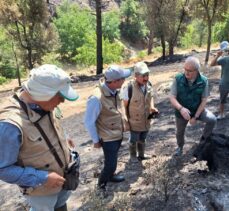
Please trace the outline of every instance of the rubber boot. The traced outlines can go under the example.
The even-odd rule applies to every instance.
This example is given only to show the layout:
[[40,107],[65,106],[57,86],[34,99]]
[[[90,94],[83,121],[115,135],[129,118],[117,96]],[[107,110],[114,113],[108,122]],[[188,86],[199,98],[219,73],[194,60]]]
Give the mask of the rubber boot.
[[54,211],[68,211],[66,202],[62,207],[56,208],[55,207]]
[[141,162],[141,160],[145,160],[150,159],[150,156],[146,156],[145,153],[145,143],[141,141],[140,141],[138,142],[137,143],[138,154],[138,158]]
[[138,162],[138,160],[136,154],[136,143],[130,143],[129,146],[130,158],[130,162],[134,163]]

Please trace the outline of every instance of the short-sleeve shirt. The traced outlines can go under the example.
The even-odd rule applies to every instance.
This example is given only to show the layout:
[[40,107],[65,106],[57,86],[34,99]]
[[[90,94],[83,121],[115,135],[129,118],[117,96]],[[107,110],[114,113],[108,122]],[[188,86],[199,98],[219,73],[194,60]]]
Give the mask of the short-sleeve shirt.
[[[173,82],[174,83],[172,83],[170,91],[170,95],[177,96],[177,82],[175,78]],[[208,82],[207,80],[205,88],[202,94],[202,98],[205,98],[209,96],[209,91]],[[188,82],[191,87],[192,83],[194,82],[189,80]]]
[[223,88],[228,89],[229,89],[229,56],[224,56],[226,57],[221,57],[217,60],[217,64],[221,66],[222,70],[221,71],[221,79],[220,84]]

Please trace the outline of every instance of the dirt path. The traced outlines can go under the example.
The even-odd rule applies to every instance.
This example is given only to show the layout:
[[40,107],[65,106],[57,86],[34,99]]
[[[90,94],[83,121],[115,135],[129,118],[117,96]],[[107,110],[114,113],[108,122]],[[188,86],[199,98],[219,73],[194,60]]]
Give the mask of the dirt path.
[[[147,139],[147,152],[153,156],[151,160],[135,165],[128,163],[128,142],[124,140],[120,151],[118,167],[118,171],[123,172],[126,178],[124,183],[118,185],[108,184],[109,197],[104,201],[98,200],[93,191],[97,181],[96,177],[102,166],[102,151],[94,149],[92,147],[90,139],[83,125],[83,117],[86,105],[86,101],[98,82],[87,82],[74,85],[81,98],[75,102],[67,102],[61,106],[64,115],[63,126],[66,132],[73,138],[81,157],[81,183],[77,190],[74,192],[69,200],[69,210],[101,210],[101,206],[108,207],[104,210],[198,210],[202,211],[209,210],[208,206],[210,202],[219,203],[219,197],[223,196],[225,201],[224,205],[229,207],[227,204],[229,181],[225,175],[200,175],[197,169],[206,169],[206,165],[202,162],[192,164],[190,161],[193,148],[198,141],[201,134],[202,124],[198,123],[196,126],[187,128],[186,143],[184,150],[184,156],[180,159],[175,159],[172,155],[176,147],[173,109],[168,101],[168,92],[170,83],[177,72],[182,70],[183,62],[163,66],[151,67],[150,79],[156,92],[156,102],[161,114],[159,118],[154,120]],[[14,185],[10,185],[0,181],[0,211],[11,210],[26,210],[26,203]],[[218,79],[221,73],[216,70],[204,71],[209,77],[211,92],[212,93],[208,104],[208,108],[215,112],[218,101]],[[229,120],[227,119],[217,124],[216,130],[229,135]],[[203,55],[197,54],[203,62]],[[209,197],[215,198],[210,201]],[[129,134],[125,134],[127,138]],[[3,103],[4,97],[1,100]]]

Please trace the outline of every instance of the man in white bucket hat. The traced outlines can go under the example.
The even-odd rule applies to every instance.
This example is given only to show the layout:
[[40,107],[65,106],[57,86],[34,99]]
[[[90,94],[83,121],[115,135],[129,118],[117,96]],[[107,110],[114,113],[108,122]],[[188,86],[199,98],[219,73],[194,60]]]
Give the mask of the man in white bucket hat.
[[76,100],[79,97],[71,86],[69,77],[63,70],[53,65],[43,65],[30,71],[30,78],[23,84],[22,89],[15,93],[13,97],[9,101],[6,107],[0,111],[0,179],[6,182],[18,185],[23,194],[27,199],[32,211],[54,211],[67,211],[66,202],[71,192],[62,188],[65,181],[64,172],[70,161],[70,156],[67,142],[60,125],[61,113],[57,106],[66,99],[72,101]]

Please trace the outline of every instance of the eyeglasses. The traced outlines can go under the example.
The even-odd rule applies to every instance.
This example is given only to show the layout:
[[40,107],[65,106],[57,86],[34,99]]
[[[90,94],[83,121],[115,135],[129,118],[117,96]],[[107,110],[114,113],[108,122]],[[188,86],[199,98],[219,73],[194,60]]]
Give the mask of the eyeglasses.
[[197,70],[192,70],[185,68],[184,67],[185,72],[190,73],[192,73],[196,71]]

